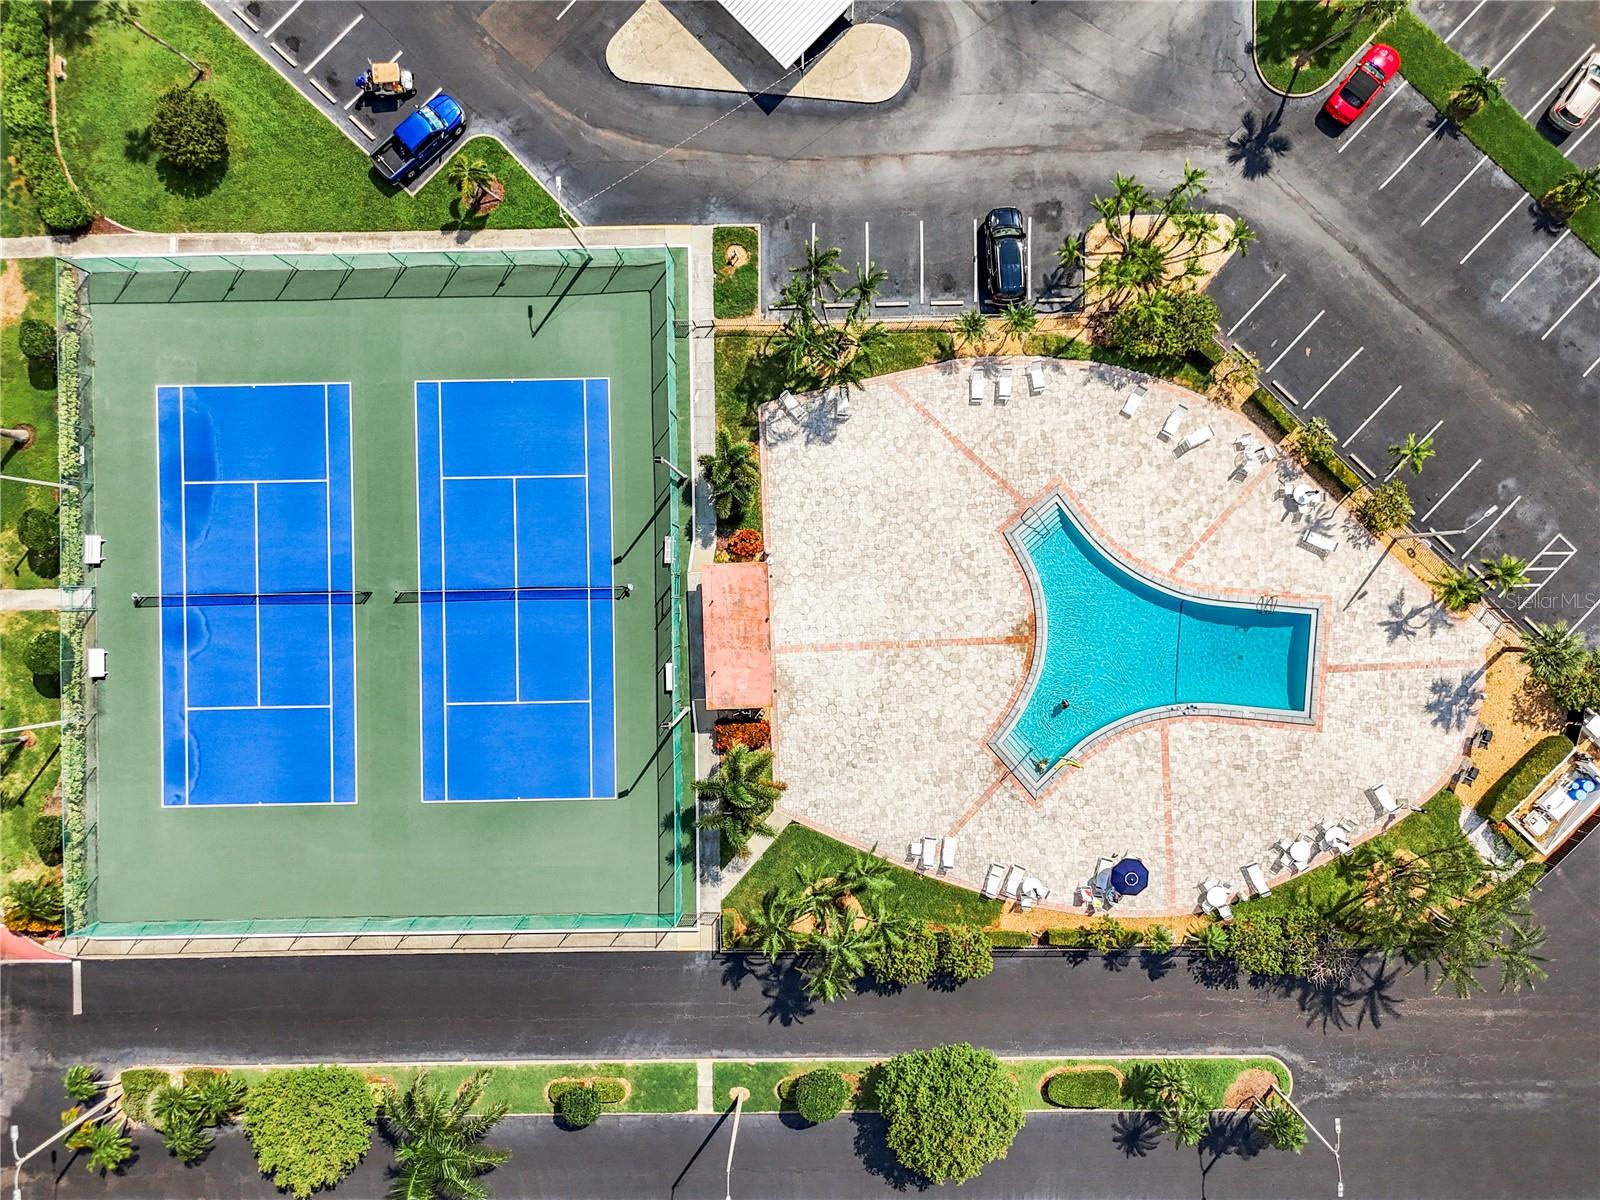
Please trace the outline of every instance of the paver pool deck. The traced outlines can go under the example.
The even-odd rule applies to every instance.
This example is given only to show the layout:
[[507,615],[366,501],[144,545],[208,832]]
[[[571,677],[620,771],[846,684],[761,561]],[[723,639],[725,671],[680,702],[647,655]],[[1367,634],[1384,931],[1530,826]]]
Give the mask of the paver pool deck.
[[[1141,855],[1153,871],[1149,890],[1118,905],[1129,916],[1192,912],[1206,878],[1241,884],[1241,866],[1258,861],[1271,872],[1279,838],[1311,835],[1322,820],[1341,819],[1367,837],[1383,825],[1366,789],[1385,782],[1402,802],[1422,803],[1457,769],[1481,699],[1489,625],[1446,615],[1419,579],[1347,512],[1330,502],[1310,518],[1297,516],[1280,494],[1306,477],[1284,456],[1240,481],[1234,438],[1258,430],[1246,417],[1156,379],[1133,418],[1118,415],[1136,374],[1102,365],[1047,360],[1043,393],[1030,396],[1020,359],[1010,401],[968,403],[969,359],[873,379],[852,403],[852,419],[837,423],[831,403],[810,395],[798,423],[770,404],[763,413],[764,495],[775,655],[777,773],[788,785],[781,807],[795,818],[898,860],[913,837],[957,835],[960,849],[950,881],[977,887],[991,862],[1020,863],[1052,890],[1047,907],[1068,907],[1100,856]],[[1025,576],[1001,533],[1022,509],[1059,486],[1104,540],[1163,579],[1226,595],[1319,598],[1324,612],[1314,658],[1318,695],[1314,725],[1185,715],[1155,719],[1107,738],[1036,799],[1009,775],[986,743],[1023,685],[1033,640],[1033,611]],[[1190,405],[1184,431],[1210,424],[1213,439],[1181,456],[1156,433],[1178,400]],[[1309,519],[1342,543],[1325,559],[1297,545]]]

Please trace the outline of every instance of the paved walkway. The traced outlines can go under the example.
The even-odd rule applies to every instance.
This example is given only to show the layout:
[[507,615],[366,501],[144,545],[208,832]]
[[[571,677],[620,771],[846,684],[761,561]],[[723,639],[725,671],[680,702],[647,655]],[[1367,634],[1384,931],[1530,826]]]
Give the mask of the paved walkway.
[[77,602],[68,594],[57,588],[32,588],[28,589],[0,589],[0,611],[56,611],[77,606]]

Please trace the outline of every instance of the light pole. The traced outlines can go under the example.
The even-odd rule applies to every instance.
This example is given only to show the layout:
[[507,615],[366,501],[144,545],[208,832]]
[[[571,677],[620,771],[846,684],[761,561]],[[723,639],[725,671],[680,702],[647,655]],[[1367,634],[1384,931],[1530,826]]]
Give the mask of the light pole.
[[14,1175],[12,1193],[12,1200],[22,1200],[20,1177],[23,1164],[31,1158],[97,1116],[115,1102],[120,1093],[109,1088],[106,1097],[100,1102],[63,1127],[48,1139],[25,1154],[20,1153],[19,1140],[19,1128],[15,1123],[8,1127],[13,1156]]
[[1495,503],[1459,529],[1445,530],[1431,529],[1417,532],[1403,531],[1392,534],[1390,543],[1343,607],[1346,611],[1354,601],[1364,595],[1368,584],[1390,551],[1401,539],[1408,538],[1448,537],[1455,536],[1468,532],[1499,511],[1499,506]]
[[730,1090],[730,1096],[735,1100],[734,1120],[727,1161],[725,1183],[725,1200],[731,1200],[731,1173],[743,1103],[750,1095],[749,1090],[743,1087],[737,1086]]
[[1330,1143],[1290,1098],[1274,1084],[1268,1089],[1291,1109],[1332,1154],[1335,1160],[1337,1176],[1337,1196],[1342,1198],[1344,1194],[1344,1185],[1342,1177],[1341,1147],[1342,1139],[1342,1123],[1340,1118],[1334,1117],[1335,1140]]
[[677,482],[681,483],[688,482],[691,477],[674,463],[664,456],[654,456],[654,463],[666,467],[672,474]]

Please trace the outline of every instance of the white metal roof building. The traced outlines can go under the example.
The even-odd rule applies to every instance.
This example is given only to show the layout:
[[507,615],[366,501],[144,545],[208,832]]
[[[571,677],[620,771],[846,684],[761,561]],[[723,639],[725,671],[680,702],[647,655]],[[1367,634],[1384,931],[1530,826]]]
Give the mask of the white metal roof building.
[[784,67],[794,66],[801,56],[840,16],[852,7],[852,0],[719,0],[722,7]]

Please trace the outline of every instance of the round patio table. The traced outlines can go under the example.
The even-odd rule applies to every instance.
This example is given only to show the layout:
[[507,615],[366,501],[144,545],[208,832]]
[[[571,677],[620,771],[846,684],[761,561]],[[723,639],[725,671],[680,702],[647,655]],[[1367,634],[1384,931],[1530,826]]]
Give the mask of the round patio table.
[[1297,840],[1289,846],[1289,856],[1297,866],[1302,867],[1309,863],[1313,855],[1313,847],[1307,840]]
[[1212,908],[1219,908],[1228,902],[1229,898],[1228,890],[1218,884],[1208,889],[1206,893],[1207,904]]

